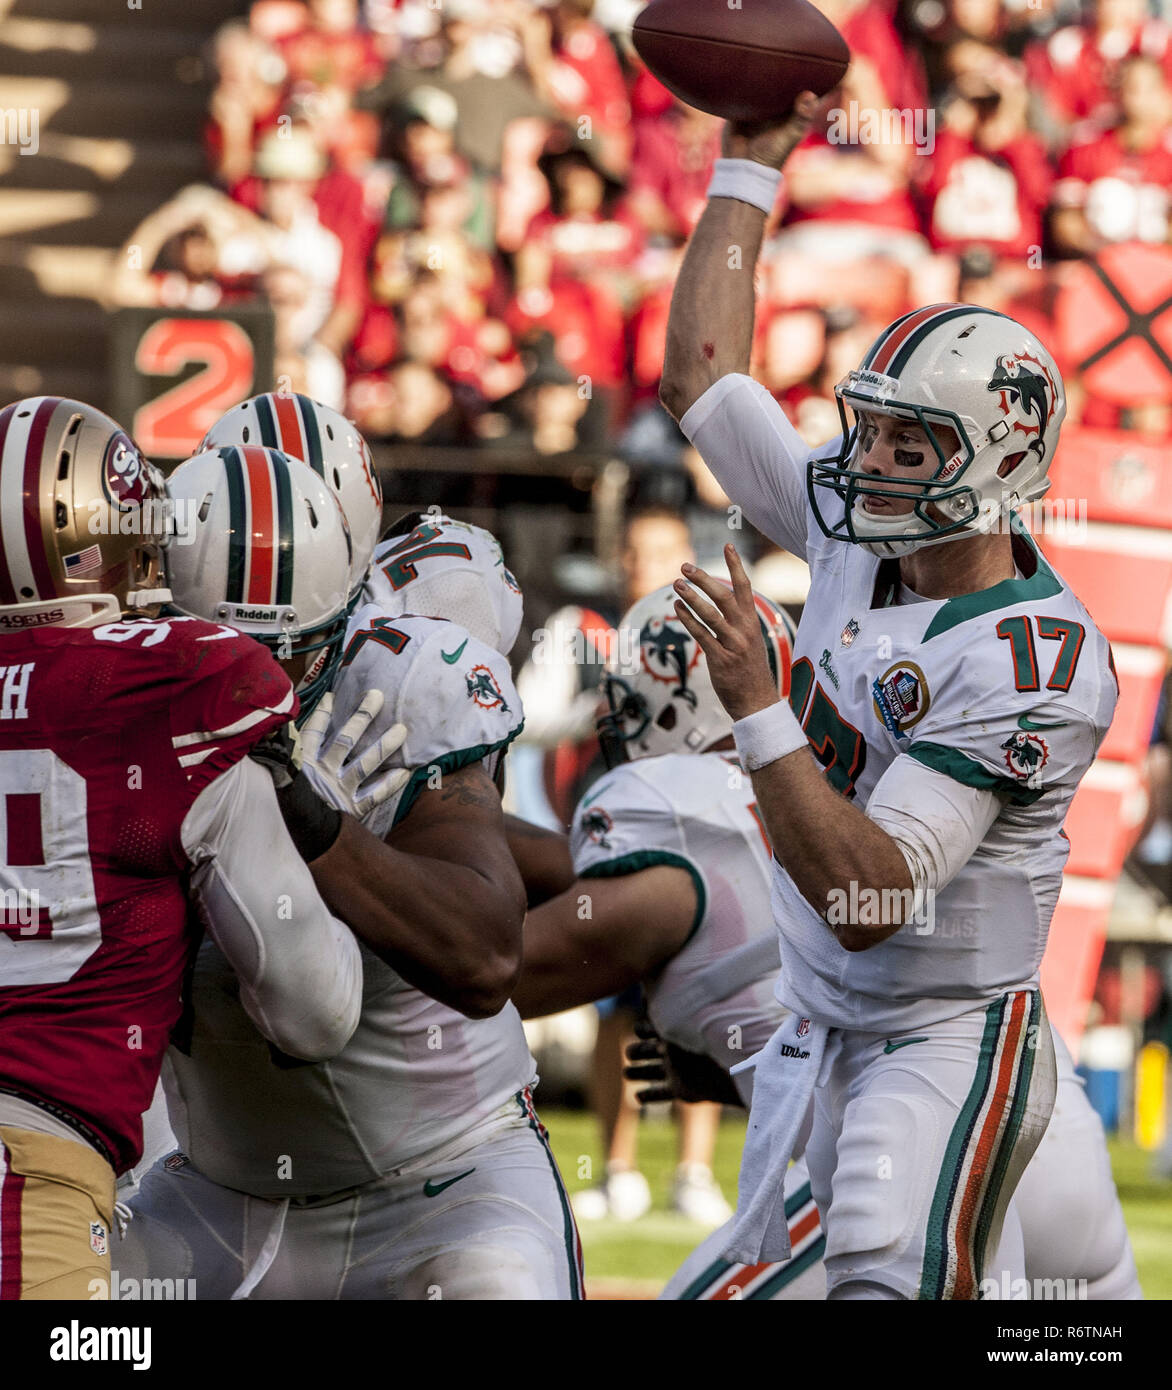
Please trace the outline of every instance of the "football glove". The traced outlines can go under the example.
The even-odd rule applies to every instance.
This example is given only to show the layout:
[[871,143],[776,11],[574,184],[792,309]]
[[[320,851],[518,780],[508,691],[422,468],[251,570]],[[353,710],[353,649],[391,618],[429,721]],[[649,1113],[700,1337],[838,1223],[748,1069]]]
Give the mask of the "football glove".
[[384,696],[381,690],[374,688],[366,691],[356,711],[326,745],[333,707],[333,693],[327,691],[300,731],[302,769],[318,793],[338,809],[351,812],[360,819],[374,808],[398,793],[410,779],[411,773],[404,768],[388,768],[384,765],[402,745],[407,735],[406,725],[396,723],[366,751],[359,755],[354,752],[362,737],[383,708]]
[[635,1096],[640,1104],[676,1100],[687,1102],[710,1101],[743,1107],[744,1103],[728,1072],[707,1056],[689,1051],[662,1039],[645,1015],[636,1021],[635,1030],[638,1040],[627,1046],[628,1065],[623,1075],[630,1080],[649,1084]]

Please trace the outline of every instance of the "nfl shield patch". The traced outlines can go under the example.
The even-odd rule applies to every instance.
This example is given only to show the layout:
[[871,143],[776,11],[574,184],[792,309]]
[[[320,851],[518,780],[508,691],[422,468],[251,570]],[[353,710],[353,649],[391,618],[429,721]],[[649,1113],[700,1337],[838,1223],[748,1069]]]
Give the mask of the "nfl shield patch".
[[101,1222],[90,1222],[89,1225],[91,1249],[96,1256],[103,1257],[107,1254],[108,1248],[107,1230]]
[[860,631],[860,624],[857,619],[852,617],[847,623],[840,635],[840,644],[844,647],[849,647],[858,635]]
[[874,681],[872,687],[874,709],[877,716],[896,740],[906,738],[906,732],[923,718],[929,706],[930,696],[926,679],[921,669],[913,662],[901,662],[891,667]]
[[796,1029],[796,1033],[798,1037],[804,1037],[809,1033],[810,1025],[810,1020],[804,1017],[799,1020]]

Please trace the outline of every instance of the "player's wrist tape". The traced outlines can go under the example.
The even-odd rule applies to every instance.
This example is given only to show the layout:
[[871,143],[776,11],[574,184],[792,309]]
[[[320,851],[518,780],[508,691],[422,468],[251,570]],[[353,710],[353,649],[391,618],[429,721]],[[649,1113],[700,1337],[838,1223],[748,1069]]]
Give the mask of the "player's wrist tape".
[[740,760],[746,771],[753,772],[791,753],[808,746],[806,736],[787,701],[781,700],[733,724],[733,736]]
[[284,822],[297,851],[307,863],[314,861],[330,849],[340,834],[343,814],[321,798],[303,773],[298,773],[288,785],[278,790],[276,795]]
[[707,198],[723,197],[749,203],[768,215],[773,211],[782,177],[782,172],[749,159],[719,158],[715,161],[712,178],[707,191]]

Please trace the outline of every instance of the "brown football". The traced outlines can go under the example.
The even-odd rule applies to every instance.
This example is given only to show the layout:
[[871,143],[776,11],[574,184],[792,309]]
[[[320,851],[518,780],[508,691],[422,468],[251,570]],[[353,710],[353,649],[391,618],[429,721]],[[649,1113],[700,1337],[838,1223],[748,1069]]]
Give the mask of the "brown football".
[[771,120],[787,115],[800,91],[809,90],[823,96],[839,84],[850,61],[850,52],[838,29],[807,0],[737,0],[735,7],[731,0],[651,0],[634,20],[633,45],[649,69],[670,91],[691,106],[733,121]]

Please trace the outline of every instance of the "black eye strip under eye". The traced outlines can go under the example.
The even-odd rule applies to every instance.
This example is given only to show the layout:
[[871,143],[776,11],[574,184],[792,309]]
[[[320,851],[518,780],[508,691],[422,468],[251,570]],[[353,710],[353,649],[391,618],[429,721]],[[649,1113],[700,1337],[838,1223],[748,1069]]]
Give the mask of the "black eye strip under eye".
[[914,453],[910,451],[897,449],[894,454],[895,461],[898,466],[907,467],[918,467],[923,463],[925,455],[921,453]]

